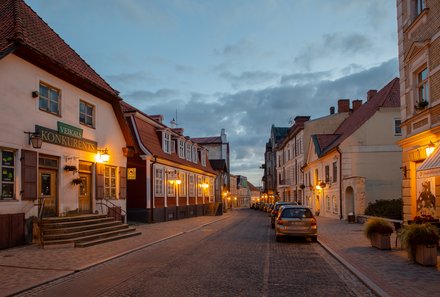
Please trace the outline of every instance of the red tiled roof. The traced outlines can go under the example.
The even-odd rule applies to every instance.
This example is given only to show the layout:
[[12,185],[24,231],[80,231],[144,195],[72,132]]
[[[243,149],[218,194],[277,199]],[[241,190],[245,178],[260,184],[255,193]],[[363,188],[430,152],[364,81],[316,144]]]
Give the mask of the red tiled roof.
[[[344,120],[334,133],[329,135],[337,136],[335,140],[325,146],[321,147],[321,155],[326,153],[333,149],[343,142],[348,137],[354,133],[358,129],[382,107],[400,107],[400,93],[399,78],[395,78],[378,92],[369,100],[361,106],[348,117]],[[326,138],[322,136],[321,143],[329,142],[331,137]]]
[[207,137],[195,138],[191,138],[192,141],[199,144],[215,144],[222,143],[221,136],[213,136],[211,137]]
[[248,181],[247,184],[250,191],[259,191],[259,189],[252,184],[252,183]]
[[[139,113],[153,121],[155,123],[150,123],[137,116],[133,116],[134,122],[134,127],[130,122],[129,125],[131,129],[136,129],[136,131],[139,136],[141,144],[155,157],[161,158],[182,165],[188,166],[194,168],[213,174],[215,174],[215,170],[212,168],[211,164],[207,158],[206,163],[206,167],[202,166],[200,160],[196,163],[180,158],[177,153],[177,148],[175,153],[168,154],[164,152],[162,148],[161,133],[162,132],[158,131],[168,127],[162,124],[155,121],[151,117],[125,102],[121,100],[121,107],[124,112],[132,112],[134,111]],[[134,141],[137,142],[137,139]]]
[[117,98],[119,94],[102,78],[56,33],[26,4],[21,0],[0,0],[0,59],[13,52],[22,57],[33,62],[38,59],[40,68],[50,67],[45,61],[49,62],[53,68],[61,69],[61,71],[68,72],[67,77],[75,75],[78,80],[85,80]]

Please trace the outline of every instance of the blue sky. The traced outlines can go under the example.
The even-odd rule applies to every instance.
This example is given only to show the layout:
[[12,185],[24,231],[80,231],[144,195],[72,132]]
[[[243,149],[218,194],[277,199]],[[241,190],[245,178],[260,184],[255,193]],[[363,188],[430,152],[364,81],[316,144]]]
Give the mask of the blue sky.
[[149,114],[164,114],[166,124],[177,114],[177,121],[189,137],[219,136],[221,128],[225,128],[231,148],[231,173],[246,175],[255,186],[260,185],[263,172],[259,167],[264,161],[265,144],[269,138],[271,125],[288,127],[290,118],[300,115],[310,115],[313,119],[327,115],[331,106],[335,106],[338,98],[365,99],[368,89],[379,89],[398,75],[396,5],[395,0],[151,0],[25,0],[51,27],[129,103]]

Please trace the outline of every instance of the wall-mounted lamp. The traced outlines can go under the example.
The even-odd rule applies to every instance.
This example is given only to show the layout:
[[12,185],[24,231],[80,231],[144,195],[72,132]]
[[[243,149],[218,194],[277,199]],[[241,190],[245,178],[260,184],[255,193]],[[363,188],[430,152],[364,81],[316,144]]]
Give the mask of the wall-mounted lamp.
[[28,144],[32,144],[32,147],[38,149],[39,149],[42,147],[42,143],[43,141],[40,133],[38,132],[25,132],[23,133],[28,134],[29,137]]
[[98,149],[98,153],[96,157],[96,161],[100,163],[107,163],[109,161],[110,157],[109,153],[107,148],[103,149]]
[[32,98],[36,98],[39,97],[39,92],[37,91],[33,91],[32,94]]
[[432,154],[435,149],[435,145],[431,140],[430,142],[426,148],[425,147],[426,156],[428,157]]

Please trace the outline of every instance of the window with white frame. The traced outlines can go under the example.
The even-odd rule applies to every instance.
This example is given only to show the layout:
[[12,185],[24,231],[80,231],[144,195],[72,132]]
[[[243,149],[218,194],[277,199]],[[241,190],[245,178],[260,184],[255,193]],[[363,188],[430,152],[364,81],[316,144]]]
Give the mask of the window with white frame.
[[185,158],[185,141],[181,139],[178,140],[178,145],[179,149],[178,150],[178,154],[180,158]]
[[197,195],[198,197],[202,197],[202,193],[204,189],[202,185],[202,178],[201,176],[197,176]]
[[194,174],[189,174],[188,177],[188,185],[189,189],[188,187],[189,196],[194,197],[195,195],[195,181]]
[[420,106],[420,104],[426,105],[425,104],[429,103],[429,98],[428,77],[428,71],[427,67],[424,67],[423,69],[417,72],[417,98],[419,106]]
[[193,145],[192,150],[192,160],[194,163],[198,163],[198,153],[197,146]]
[[179,192],[179,196],[181,197],[186,195],[186,174],[184,173],[179,173],[179,179],[181,182],[179,186],[178,184]]
[[92,105],[86,102],[81,100],[80,102],[79,109],[79,122],[82,124],[93,128],[95,124],[95,119],[94,121],[95,113],[95,107]]
[[333,195],[332,198],[332,203],[333,213],[337,214],[338,212],[338,206],[336,196]]
[[0,200],[14,199],[15,170],[15,155],[14,151],[0,149],[0,152],[2,160],[0,165],[2,174],[1,173],[1,178],[0,182],[1,186],[1,193]]
[[105,166],[104,171],[104,197],[110,199],[116,199],[116,183],[117,177],[116,170],[117,168],[113,166]]
[[191,143],[186,143],[186,159],[189,161],[191,161],[191,151],[192,153],[191,147]]
[[326,201],[327,211],[330,212],[331,210],[331,201],[329,196],[326,196]]
[[214,179],[211,178],[209,182],[209,190],[210,188],[209,195],[210,197],[214,197]]
[[154,173],[154,184],[155,188],[154,191],[156,196],[164,196],[164,171],[162,167],[156,167]]
[[170,154],[171,152],[171,134],[165,131],[162,132],[163,140],[163,144],[162,142],[163,150],[163,151]]
[[40,82],[39,89],[39,109],[47,112],[52,114],[59,115],[61,114],[60,109],[60,90],[45,84],[41,83]]
[[202,166],[206,167],[206,152],[207,151],[203,150],[201,152],[201,162]]
[[167,196],[172,197],[176,196],[175,195],[175,190],[177,186],[176,184],[176,180],[171,179],[169,175],[168,174],[168,178],[166,184],[167,192]]

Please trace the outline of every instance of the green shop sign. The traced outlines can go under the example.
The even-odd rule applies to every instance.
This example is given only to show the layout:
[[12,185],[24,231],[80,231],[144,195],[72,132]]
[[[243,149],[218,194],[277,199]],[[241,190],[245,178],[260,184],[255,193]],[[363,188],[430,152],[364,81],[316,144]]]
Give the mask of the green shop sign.
[[[58,131],[36,125],[35,127],[35,131],[40,133],[43,141],[49,143],[72,148],[93,153],[97,153],[97,142],[90,140],[71,136],[73,134],[63,134]],[[82,136],[82,130],[81,133]]]
[[58,131],[61,135],[62,134],[78,138],[82,138],[83,136],[83,129],[78,128],[59,121],[57,123]]

